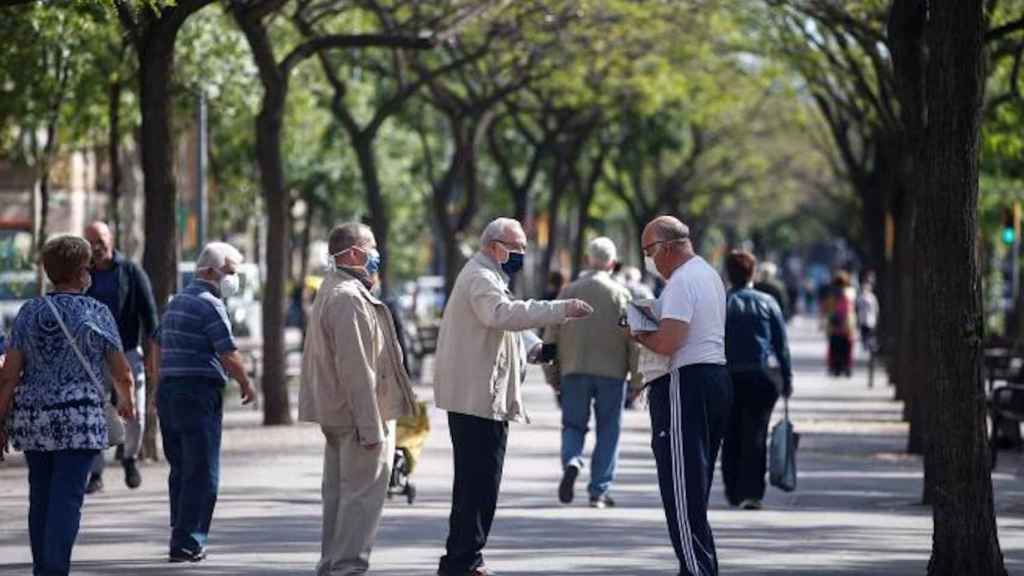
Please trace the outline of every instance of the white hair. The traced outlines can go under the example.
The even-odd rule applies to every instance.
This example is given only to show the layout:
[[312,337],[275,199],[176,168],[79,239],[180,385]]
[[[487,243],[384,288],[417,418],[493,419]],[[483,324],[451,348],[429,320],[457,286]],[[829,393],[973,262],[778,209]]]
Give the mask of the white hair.
[[237,265],[241,263],[244,259],[243,255],[234,247],[229,244],[222,242],[211,242],[204,247],[199,256],[196,263],[196,270],[213,269],[219,270],[229,263]]
[[506,238],[514,233],[522,231],[522,226],[517,220],[508,218],[501,217],[493,220],[486,226],[481,235],[480,240],[481,247],[485,246],[491,242],[497,241]]
[[766,261],[759,264],[758,268],[761,274],[761,277],[765,279],[773,279],[776,277],[778,269],[775,263],[768,261]]
[[592,265],[596,266],[605,267],[617,259],[617,250],[615,244],[610,238],[602,236],[594,239],[588,244],[587,253]]

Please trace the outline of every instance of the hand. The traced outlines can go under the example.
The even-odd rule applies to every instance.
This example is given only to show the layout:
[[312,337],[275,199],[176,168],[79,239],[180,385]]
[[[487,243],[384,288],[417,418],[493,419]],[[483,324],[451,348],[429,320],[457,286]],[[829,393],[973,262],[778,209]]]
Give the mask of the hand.
[[250,404],[254,401],[256,396],[255,392],[250,383],[248,381],[240,383],[240,393],[242,401],[242,406]]
[[126,420],[134,419],[136,412],[133,399],[131,395],[118,395],[118,399],[116,409],[119,416]]
[[585,318],[593,312],[593,309],[590,305],[583,301],[578,299],[568,299],[566,306],[566,317],[572,319],[578,319]]

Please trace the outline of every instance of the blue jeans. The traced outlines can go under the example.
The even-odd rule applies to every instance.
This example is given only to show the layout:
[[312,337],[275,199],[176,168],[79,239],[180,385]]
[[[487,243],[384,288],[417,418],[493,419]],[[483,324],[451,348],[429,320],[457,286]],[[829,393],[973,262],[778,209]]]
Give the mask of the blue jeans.
[[583,467],[582,455],[593,403],[596,423],[596,442],[591,461],[591,479],[588,489],[591,497],[598,497],[607,493],[612,483],[617,462],[619,441],[626,386],[624,379],[577,374],[563,376],[561,388],[562,430],[562,445],[561,458],[563,467],[570,466]]
[[168,480],[171,535],[170,550],[197,551],[206,545],[219,489],[219,464],[222,428],[222,397],[221,384],[218,380],[202,379],[168,378],[161,381],[157,394],[157,405],[164,452],[170,468]]
[[79,528],[85,488],[92,462],[99,450],[62,450],[58,451],[25,451],[25,457],[28,465],[30,490],[29,527],[34,576],[61,576],[69,574],[72,550]]

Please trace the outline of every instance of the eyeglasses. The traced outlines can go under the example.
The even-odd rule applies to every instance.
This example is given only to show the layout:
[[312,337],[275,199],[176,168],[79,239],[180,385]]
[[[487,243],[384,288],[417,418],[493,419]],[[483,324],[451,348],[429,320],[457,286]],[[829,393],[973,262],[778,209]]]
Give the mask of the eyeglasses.
[[511,251],[525,253],[527,247],[523,244],[512,243],[501,240],[494,240]]
[[648,252],[653,248],[664,243],[671,243],[686,240],[689,236],[684,236],[680,238],[677,238],[660,240],[653,242],[642,247],[642,250],[645,256],[653,257],[656,252],[652,253]]

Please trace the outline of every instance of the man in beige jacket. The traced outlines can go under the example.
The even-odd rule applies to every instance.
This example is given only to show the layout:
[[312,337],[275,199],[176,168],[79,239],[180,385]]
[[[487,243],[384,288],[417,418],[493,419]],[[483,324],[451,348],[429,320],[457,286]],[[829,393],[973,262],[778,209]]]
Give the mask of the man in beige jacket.
[[[454,458],[453,496],[446,555],[441,558],[438,574],[442,576],[485,576],[490,574],[484,564],[482,554],[494,516],[503,468],[509,421],[528,421],[520,389],[524,378],[528,353],[521,332],[589,315],[593,310],[582,300],[514,301],[508,289],[508,280],[521,269],[528,241],[519,222],[501,217],[488,225],[481,236],[481,248],[461,270],[445,309],[439,333],[435,364],[435,400],[438,407],[447,411]],[[528,355],[535,356],[541,345],[535,335]]]
[[366,573],[388,486],[395,447],[394,420],[413,411],[414,399],[389,309],[370,292],[376,283],[380,260],[372,231],[362,224],[350,223],[337,226],[330,234],[328,246],[335,269],[325,279],[313,303],[303,357],[299,407],[299,420],[319,423],[326,441],[322,489],[323,505],[322,554],[317,570],[317,576],[347,576]]
[[591,506],[597,508],[613,507],[615,503],[609,494],[615,472],[626,392],[625,377],[632,374],[631,396],[635,396],[643,388],[643,381],[636,369],[637,346],[619,325],[620,318],[626,315],[631,296],[627,288],[613,279],[611,275],[617,256],[615,244],[609,238],[599,237],[590,242],[587,248],[589,269],[560,293],[558,298],[579,298],[593,307],[596,312],[586,319],[563,327],[556,325],[546,328],[544,342],[557,344],[559,364],[544,368],[550,385],[561,392],[562,426],[562,455],[563,478],[559,486],[559,500],[566,505],[574,500],[574,482],[583,466],[583,452],[592,406],[596,425],[596,441],[591,459],[589,491]]

